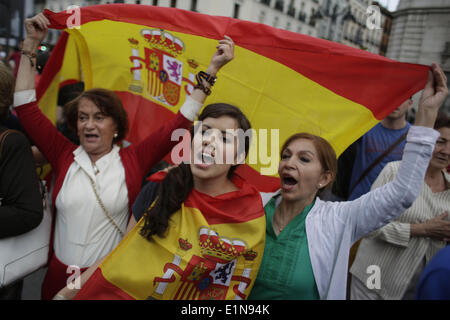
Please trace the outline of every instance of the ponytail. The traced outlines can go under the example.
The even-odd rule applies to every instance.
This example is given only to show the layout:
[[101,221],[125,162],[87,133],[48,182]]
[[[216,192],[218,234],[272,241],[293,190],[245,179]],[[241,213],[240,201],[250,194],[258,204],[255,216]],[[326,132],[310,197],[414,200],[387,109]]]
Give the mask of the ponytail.
[[170,217],[181,208],[182,203],[183,203],[193,189],[193,178],[189,164],[181,163],[180,165],[171,169],[160,184],[157,193],[156,199],[153,206],[152,206],[146,211],[144,219],[144,225],[141,230],[140,233],[143,237],[150,241],[153,235],[157,235],[163,237],[168,226]]

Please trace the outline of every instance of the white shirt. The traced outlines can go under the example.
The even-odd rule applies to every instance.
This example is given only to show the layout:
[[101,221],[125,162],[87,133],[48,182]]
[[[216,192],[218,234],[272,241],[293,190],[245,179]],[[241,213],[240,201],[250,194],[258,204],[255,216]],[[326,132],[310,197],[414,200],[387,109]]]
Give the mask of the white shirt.
[[[412,223],[421,223],[438,216],[450,209],[450,190],[434,193],[426,183],[422,182],[421,193],[412,206],[394,221],[387,225],[373,232],[361,241],[356,257],[350,272],[365,284],[369,275],[366,270],[369,265],[378,265],[381,271],[380,275],[381,281],[380,289],[370,289],[384,299],[395,300],[401,300],[410,285],[414,285],[411,281],[417,269],[422,267],[423,259],[427,265],[434,255],[447,244],[443,241],[426,237],[411,237],[410,228]],[[389,162],[373,184],[372,189],[376,189],[392,180],[398,171],[400,162]],[[444,172],[446,183],[450,185],[450,175]]]
[[[88,155],[81,146],[73,152],[75,158],[66,174],[63,184],[56,199],[55,204],[57,211],[55,226],[54,248],[57,258],[66,265],[75,265],[81,268],[90,266],[111,252],[121,240],[120,234],[105,215],[97,200],[86,172],[94,179],[100,197],[107,210],[121,230],[125,233],[127,225],[129,209],[128,202],[128,191],[125,179],[125,172],[119,154],[119,146],[114,146],[112,151],[97,161],[96,166],[100,170],[99,174],[95,175]],[[185,118],[194,121],[203,104],[187,96],[180,110]],[[14,107],[36,101],[36,93],[34,89],[14,93]]]
[[[420,193],[426,170],[430,161],[439,132],[427,127],[412,126],[409,131],[401,163],[397,175],[393,181],[352,201],[336,202],[326,202],[317,198],[313,207],[306,218],[306,231],[312,268],[320,298],[331,300],[346,298],[346,291],[349,255],[351,246],[363,236],[385,225],[409,208]],[[263,206],[270,200],[270,196],[263,195]]]
[[90,266],[98,260],[112,251],[122,238],[121,235],[106,216],[97,200],[88,175],[95,181],[97,192],[108,212],[120,229],[125,233],[129,216],[128,193],[125,181],[125,171],[119,155],[120,148],[116,146],[107,154],[96,162],[99,173],[95,175],[91,161],[85,150],[80,146],[74,152],[74,161],[69,168],[55,202],[57,211],[56,220],[54,245],[56,257],[66,265],[75,265],[81,268]]

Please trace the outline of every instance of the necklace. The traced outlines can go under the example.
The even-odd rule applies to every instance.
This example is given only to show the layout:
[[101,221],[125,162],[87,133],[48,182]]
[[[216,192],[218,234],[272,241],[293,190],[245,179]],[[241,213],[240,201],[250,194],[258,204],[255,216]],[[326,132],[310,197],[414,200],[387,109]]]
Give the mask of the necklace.
[[[276,226],[275,227],[277,228],[279,233],[281,233],[286,226],[287,225],[281,226],[281,223],[278,222],[278,219],[275,219],[275,216],[279,216],[278,217],[280,216],[279,211],[279,209],[277,208],[274,215],[273,220],[273,225],[275,222]],[[278,215],[277,214],[278,212]]]
[[95,163],[92,163],[93,171],[94,169],[94,173],[96,176],[99,172],[99,170]]
[[277,224],[276,228],[277,228],[279,233],[281,233],[286,226],[282,227],[281,224],[280,225],[277,221],[276,224]]

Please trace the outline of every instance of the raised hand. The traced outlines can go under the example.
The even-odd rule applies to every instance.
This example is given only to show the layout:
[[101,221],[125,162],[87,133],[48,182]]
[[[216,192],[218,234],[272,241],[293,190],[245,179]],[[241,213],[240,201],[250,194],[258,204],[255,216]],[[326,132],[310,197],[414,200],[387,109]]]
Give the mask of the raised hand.
[[419,103],[423,108],[430,108],[439,109],[448,94],[447,79],[442,69],[436,64],[432,64],[432,73],[429,74],[429,78],[427,83],[424,89],[421,97]]
[[47,34],[48,30],[48,26],[50,25],[50,21],[41,13],[39,13],[39,14],[29,19],[25,19],[25,27],[27,35],[27,39],[32,41],[36,43],[41,43],[45,38]]
[[233,40],[229,37],[225,35],[224,39],[220,40],[216,48],[217,49],[211,60],[210,65],[207,72],[214,75],[225,65],[234,58],[234,44]]
[[447,82],[447,78],[442,70],[438,65],[433,63],[429,74],[427,83],[422,93],[419,103],[418,113],[416,118],[415,125],[433,127],[436,116],[438,111],[448,94]]
[[[206,71],[208,75],[215,77],[220,69],[230,61],[234,58],[234,43],[230,37],[224,35],[224,39],[220,40],[218,45],[216,47],[217,50],[214,54]],[[192,99],[203,104],[207,96],[210,92],[207,91],[212,87],[210,83],[203,79],[202,81],[203,89],[199,88],[194,89],[191,95]]]
[[39,45],[45,38],[48,32],[49,20],[41,13],[31,18],[25,20],[26,38],[24,39],[23,46],[22,59],[20,61],[18,73],[16,81],[15,91],[18,92],[28,90],[35,89],[36,57],[36,53]]

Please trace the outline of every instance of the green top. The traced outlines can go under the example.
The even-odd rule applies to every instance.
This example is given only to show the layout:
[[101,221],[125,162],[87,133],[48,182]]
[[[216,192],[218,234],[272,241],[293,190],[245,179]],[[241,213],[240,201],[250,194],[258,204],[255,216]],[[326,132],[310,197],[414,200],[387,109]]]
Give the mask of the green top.
[[264,254],[258,275],[253,288],[249,296],[248,300],[318,300],[320,299],[315,280],[310,259],[305,223],[306,217],[310,210],[313,206],[315,201],[309,205],[287,225],[277,237],[274,231],[272,222],[276,207],[276,196],[265,205],[266,221],[266,236]]

